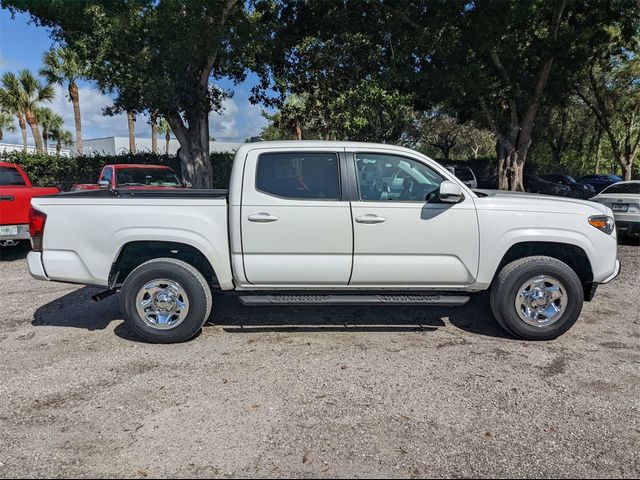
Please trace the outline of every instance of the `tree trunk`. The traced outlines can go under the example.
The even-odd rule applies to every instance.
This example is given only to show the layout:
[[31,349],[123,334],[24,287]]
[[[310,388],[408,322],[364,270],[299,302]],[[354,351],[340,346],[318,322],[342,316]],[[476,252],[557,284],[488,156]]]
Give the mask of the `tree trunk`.
[[300,126],[296,124],[295,129],[295,136],[296,140],[302,140],[302,131]]
[[56,146],[56,152],[58,156],[60,155],[61,151],[61,142],[62,141],[58,140]]
[[36,115],[30,110],[25,112],[26,120],[30,127],[32,131],[37,153],[44,153],[42,138],[39,129],[39,127]]
[[75,81],[69,82],[68,90],[71,101],[73,106],[74,114],[74,118],[76,134],[76,150],[78,155],[83,155],[83,146],[81,130],[81,120],[79,96],[79,91]]
[[496,146],[498,161],[498,187],[500,190],[525,191],[523,183],[523,170],[528,150],[528,145],[525,149],[524,145],[519,151],[508,136],[500,135]]
[[151,114],[151,131],[152,149],[152,153],[157,154],[158,154],[157,137],[157,111],[153,111]]
[[168,155],[169,153],[170,142],[171,136],[169,132],[166,132],[165,137],[166,144],[165,145],[165,154]]
[[49,134],[48,127],[43,127],[42,137],[43,139],[44,152],[47,153],[48,153],[48,140]]
[[632,180],[632,163],[631,159],[630,159],[622,158],[624,159],[620,159],[620,164],[622,168],[623,180],[628,181]]
[[128,125],[129,147],[131,155],[136,153],[135,134],[135,118],[132,112],[128,111],[127,114]]
[[0,130],[0,141],[2,141],[3,137],[3,133],[1,129]]
[[207,113],[193,114],[187,120],[188,128],[178,113],[173,112],[165,116],[180,144],[178,154],[181,164],[181,170],[183,178],[192,184],[194,188],[213,188],[213,170],[209,153],[209,126]]
[[20,114],[18,117],[19,126],[21,130],[23,142],[23,152],[26,153],[27,151],[27,133],[25,120],[24,116]]

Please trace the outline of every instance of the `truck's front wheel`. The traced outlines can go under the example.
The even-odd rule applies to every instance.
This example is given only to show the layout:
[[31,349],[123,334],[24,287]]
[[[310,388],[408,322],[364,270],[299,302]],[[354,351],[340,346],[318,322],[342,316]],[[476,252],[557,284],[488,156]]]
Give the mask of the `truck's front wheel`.
[[533,256],[516,260],[506,265],[499,273],[491,289],[491,308],[498,323],[506,330],[517,337],[529,340],[547,340],[556,338],[569,330],[578,319],[583,305],[584,293],[580,280],[574,271],[566,264],[554,258],[545,256]]
[[210,288],[202,274],[193,266],[183,261],[169,258],[160,258],[145,262],[130,273],[123,284],[120,295],[120,306],[127,325],[136,335],[148,341],[156,343],[172,343],[185,341],[194,337],[199,331],[211,312],[212,304],[212,297]]

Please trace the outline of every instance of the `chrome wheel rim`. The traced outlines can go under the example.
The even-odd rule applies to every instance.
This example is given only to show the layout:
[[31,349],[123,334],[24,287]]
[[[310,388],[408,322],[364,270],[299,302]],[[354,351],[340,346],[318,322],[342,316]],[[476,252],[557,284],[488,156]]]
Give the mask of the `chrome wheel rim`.
[[189,311],[189,300],[185,291],[177,282],[166,279],[155,279],[145,284],[140,290],[136,298],[136,306],[137,312],[141,319],[149,326],[155,329],[162,330],[166,330],[174,328],[184,321]]
[[517,290],[515,301],[515,307],[519,317],[523,321],[527,324],[536,327],[546,327],[555,323],[561,318],[565,311],[568,299],[565,287],[560,281],[553,277],[545,275],[539,275],[528,280]]

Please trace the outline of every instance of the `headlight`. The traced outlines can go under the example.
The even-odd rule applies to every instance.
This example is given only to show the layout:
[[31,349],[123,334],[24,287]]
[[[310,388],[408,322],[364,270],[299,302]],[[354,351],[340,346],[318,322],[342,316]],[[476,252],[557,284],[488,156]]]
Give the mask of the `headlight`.
[[593,227],[597,228],[607,234],[611,234],[614,230],[615,226],[615,222],[613,218],[608,216],[592,216],[587,220]]

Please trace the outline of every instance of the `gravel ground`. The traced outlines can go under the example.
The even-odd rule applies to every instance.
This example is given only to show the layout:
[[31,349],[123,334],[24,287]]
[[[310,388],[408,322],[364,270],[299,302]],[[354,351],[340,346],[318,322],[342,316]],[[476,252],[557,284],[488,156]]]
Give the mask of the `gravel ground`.
[[216,296],[213,321],[196,340],[180,345],[159,346],[137,342],[122,323],[116,295],[96,304],[89,299],[96,289],[31,280],[26,269],[25,248],[5,252],[0,267],[0,288],[4,306],[0,311],[0,477],[488,477],[639,477],[640,465],[640,246],[621,246],[622,275],[615,282],[600,288],[594,301],[585,305],[581,319],[568,334],[552,342],[530,343],[508,338],[491,318],[486,295],[475,297],[467,307],[455,309],[404,307],[285,307],[251,308],[241,306],[233,295]]

